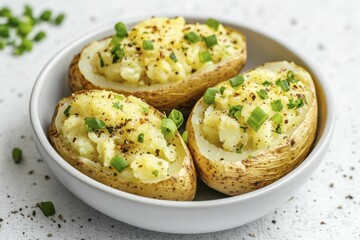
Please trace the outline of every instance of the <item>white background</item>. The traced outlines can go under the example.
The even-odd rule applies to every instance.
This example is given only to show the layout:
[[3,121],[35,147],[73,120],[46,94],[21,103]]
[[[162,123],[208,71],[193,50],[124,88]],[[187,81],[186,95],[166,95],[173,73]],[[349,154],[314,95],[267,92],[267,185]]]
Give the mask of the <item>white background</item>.
[[[37,14],[48,7],[56,13],[65,12],[67,17],[60,27],[40,26],[49,34],[45,40],[35,46],[32,52],[21,57],[14,57],[7,51],[0,51],[0,239],[171,239],[360,239],[360,120],[360,2],[356,0],[329,1],[323,0],[284,1],[278,0],[258,1],[213,0],[191,1],[148,0],[114,1],[106,0],[98,1],[48,0],[25,1],[15,0],[0,0],[0,7],[8,6],[17,13],[22,13],[25,2],[31,4]],[[332,143],[325,158],[313,176],[290,201],[281,207],[261,219],[241,227],[221,232],[190,236],[158,233],[140,229],[114,220],[96,211],[79,200],[57,181],[44,162],[41,161],[32,139],[28,111],[28,106],[31,89],[39,72],[54,54],[73,40],[87,32],[130,16],[153,15],[160,16],[161,13],[178,15],[185,14],[216,16],[224,15],[231,19],[263,29],[293,46],[316,62],[333,89],[336,105],[336,126]],[[53,218],[46,218],[36,206],[36,202],[51,200],[55,205],[57,213]],[[11,157],[11,151],[16,145],[23,150],[24,158],[20,165],[15,165]],[[35,209],[36,216],[31,215]],[[58,219],[61,213],[63,220]]]

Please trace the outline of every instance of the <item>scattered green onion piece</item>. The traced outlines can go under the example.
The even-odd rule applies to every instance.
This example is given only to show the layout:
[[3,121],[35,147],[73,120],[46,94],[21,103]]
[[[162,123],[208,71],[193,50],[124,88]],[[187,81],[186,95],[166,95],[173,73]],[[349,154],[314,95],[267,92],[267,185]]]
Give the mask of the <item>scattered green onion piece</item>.
[[51,201],[45,201],[47,202],[42,202],[39,204],[38,205],[41,210],[46,217],[55,215],[56,212],[53,204]]
[[150,112],[150,108],[146,107],[144,107],[140,110],[145,114],[148,114]]
[[26,48],[22,45],[18,46],[13,50],[13,55],[18,56],[22,55],[26,50]]
[[97,53],[99,57],[100,66],[102,69],[105,65],[105,64],[100,52],[97,52]]
[[0,41],[0,50],[5,48],[6,44],[6,42],[2,41]]
[[210,48],[218,44],[217,39],[215,35],[210,35],[212,36],[205,37],[204,40],[206,44],[207,47]]
[[241,144],[241,145],[237,150],[236,148],[236,153],[237,153],[241,154],[242,152],[243,144]]
[[60,25],[63,21],[65,17],[65,14],[62,13],[60,14],[55,18],[54,22],[56,25]]
[[234,77],[229,80],[230,83],[233,88],[237,87],[243,84],[244,83],[244,79],[243,75],[240,74]]
[[10,17],[8,20],[8,25],[12,27],[17,27],[19,25],[20,21],[18,18],[14,17]]
[[123,170],[129,166],[129,165],[125,158],[121,156],[117,155],[116,156],[112,158],[110,162],[111,166],[115,168],[118,172],[122,172]]
[[144,133],[140,133],[138,136],[137,140],[139,141],[137,142],[143,143],[144,141]]
[[174,137],[177,129],[177,127],[173,120],[169,119],[170,118],[166,118],[162,120],[161,125],[161,131],[165,137],[165,138],[169,138]]
[[32,49],[32,43],[29,39],[25,38],[23,38],[21,43],[22,44],[20,45],[24,47],[26,51],[31,51]]
[[295,75],[292,71],[288,71],[287,74],[287,79],[286,80],[290,83],[295,83],[298,81],[295,79]]
[[206,50],[207,51],[200,52],[198,53],[199,59],[201,63],[205,63],[209,61],[211,61],[211,56],[210,52]]
[[182,138],[187,145],[188,142],[188,131],[184,131],[182,134]]
[[38,42],[42,40],[46,37],[46,33],[42,31],[38,32],[34,37],[33,40],[36,42]]
[[278,112],[282,111],[283,107],[283,106],[281,102],[281,100],[275,100],[271,102],[271,107],[273,111]]
[[32,6],[26,5],[25,6],[23,14],[25,16],[33,16],[33,11],[31,7]]
[[114,35],[112,37],[111,44],[114,46],[118,45],[121,41],[123,39],[119,37],[120,36]]
[[267,99],[268,97],[268,92],[266,90],[262,89],[258,90],[260,91],[257,91],[258,96],[262,99]]
[[195,43],[199,41],[200,41],[200,39],[199,35],[194,32],[190,32],[186,34],[185,35],[185,39],[191,42],[191,43]]
[[114,94],[114,98],[119,100],[123,100],[124,98],[124,96],[122,95]]
[[12,156],[15,163],[17,164],[21,162],[22,158],[22,150],[18,148],[13,148],[12,152]]
[[175,54],[174,53],[173,51],[170,55],[171,60],[175,61],[173,62],[178,62],[178,60]]
[[30,33],[33,29],[33,25],[29,23],[24,22],[20,22],[18,26],[17,27],[17,32],[19,35],[24,37]]
[[281,87],[282,91],[286,92],[290,90],[289,85],[289,83],[285,80],[280,80],[280,79],[276,81],[276,85]]
[[214,103],[215,103],[215,97],[217,92],[218,94],[219,90],[216,88],[208,88],[205,93],[203,97],[204,102],[210,105]]
[[0,37],[4,38],[8,38],[10,35],[9,31],[9,27],[6,25],[0,25]]
[[143,49],[146,50],[154,50],[154,46],[152,41],[150,40],[144,40],[143,43]]
[[183,115],[181,112],[175,109],[173,109],[170,113],[168,117],[169,119],[173,120],[177,127],[177,128],[181,128],[180,127],[182,124],[184,120]]
[[120,45],[116,45],[113,49],[112,47],[111,54],[113,59],[113,63],[117,63],[118,61],[123,59],[124,56],[125,58],[125,52],[121,47]]
[[72,106],[70,105],[64,110],[63,114],[67,117],[71,116],[70,115],[70,111]]
[[12,16],[12,14],[9,8],[5,7],[3,7],[0,11],[0,17],[6,17],[8,18]]
[[302,98],[301,98],[294,100],[295,99],[290,99],[288,104],[287,105],[289,109],[297,109],[303,106],[304,106],[304,102]]
[[269,117],[261,108],[257,106],[253,111],[249,117],[247,121],[248,125],[255,131],[258,131],[260,128],[265,122]]
[[282,132],[281,127],[279,126],[277,126],[275,130],[276,133],[281,134]]
[[112,107],[113,105],[113,107],[118,109],[121,110],[123,109],[123,105],[118,101],[114,103],[113,103]]
[[267,81],[265,81],[261,84],[264,86],[271,86],[274,84],[271,82],[266,80]]
[[279,125],[281,124],[283,119],[281,115],[278,113],[276,113],[271,117],[272,121],[276,124],[274,125]]
[[106,125],[104,121],[97,119],[93,117],[91,118],[85,118],[84,121],[85,121],[85,125],[86,129],[90,132],[94,130],[101,129],[107,128],[106,127]]
[[235,117],[237,119],[240,117],[242,109],[243,109],[243,106],[241,105],[233,105],[235,106],[231,106],[231,107],[228,114],[231,117]]
[[206,25],[207,25],[211,28],[212,28],[216,31],[217,31],[220,24],[218,21],[212,18],[210,18],[206,21]]
[[52,12],[49,10],[45,10],[45,12],[44,10],[40,16],[40,19],[43,21],[49,21],[52,15]]
[[227,87],[224,86],[220,87],[219,91],[222,96],[224,92],[226,88]]
[[125,24],[123,22],[119,22],[115,24],[115,28],[116,34],[118,37],[123,38],[129,35],[128,34]]
[[152,174],[156,177],[158,176],[159,172],[158,170],[154,170],[153,172],[152,170]]

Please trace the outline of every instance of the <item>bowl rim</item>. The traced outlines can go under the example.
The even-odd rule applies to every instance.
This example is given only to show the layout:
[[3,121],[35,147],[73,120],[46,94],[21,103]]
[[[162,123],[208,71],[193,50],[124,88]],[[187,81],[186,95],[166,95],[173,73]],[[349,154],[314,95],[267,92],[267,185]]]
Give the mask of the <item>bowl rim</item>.
[[[136,195],[118,190],[101,183],[83,174],[65,161],[55,150],[50,143],[40,123],[38,103],[41,90],[46,79],[45,77],[54,66],[56,62],[74,48],[78,43],[83,42],[109,30],[115,23],[110,24],[91,31],[74,40],[58,51],[47,63],[42,69],[35,82],[31,93],[29,105],[29,115],[34,134],[44,150],[51,157],[51,161],[53,161],[69,174],[85,184],[107,193],[124,199],[154,206],[170,207],[175,208],[204,208],[230,204],[253,199],[266,194],[279,188],[284,184],[297,176],[313,162],[324,149],[327,144],[331,139],[331,136],[334,129],[334,104],[333,95],[329,85],[315,63],[306,56],[298,51],[290,44],[273,35],[265,30],[251,24],[236,20],[236,21],[225,16],[217,16],[212,14],[211,18],[215,18],[226,25],[231,25],[254,32],[278,43],[303,60],[317,77],[317,83],[322,86],[325,102],[327,109],[327,114],[323,131],[317,143],[302,163],[289,173],[278,180],[262,188],[241,195],[212,200],[188,201],[177,201],[154,199]],[[210,16],[199,14],[195,17],[189,14],[168,14],[157,14],[157,16],[173,17],[174,16],[182,16],[188,20],[203,22]],[[149,17],[145,15],[140,16],[128,17],[121,20],[126,24],[133,24]]]

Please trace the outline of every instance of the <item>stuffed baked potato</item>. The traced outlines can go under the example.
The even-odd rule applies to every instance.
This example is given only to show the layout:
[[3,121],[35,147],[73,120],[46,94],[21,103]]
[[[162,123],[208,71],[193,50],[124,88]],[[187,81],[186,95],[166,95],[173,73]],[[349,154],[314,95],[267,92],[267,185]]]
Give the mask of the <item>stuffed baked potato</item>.
[[171,122],[169,127],[168,118],[141,100],[133,96],[127,96],[104,90],[88,90],[75,93],[71,96],[62,99],[57,106],[48,132],[49,138],[56,151],[68,162],[77,169],[88,176],[111,187],[135,194],[153,198],[173,200],[191,200],[195,197],[196,185],[196,175],[194,166],[189,152],[181,137]]
[[168,112],[175,107],[183,112],[189,112],[194,104],[203,94],[207,88],[232,77],[239,73],[246,61],[246,46],[245,37],[239,32],[233,29],[225,27],[214,19],[210,19],[204,24],[187,24],[182,16],[175,18],[152,18],[139,23],[128,31],[123,23],[119,23],[115,25],[116,34],[111,37],[94,42],[85,47],[81,52],[73,58],[69,71],[69,85],[72,91],[87,89],[105,89],[128,95],[133,95],[143,99],[158,110]]
[[270,184],[288,173],[303,161],[309,152],[315,137],[317,125],[317,103],[315,87],[312,78],[308,72],[301,67],[284,61],[267,63],[227,81],[222,82],[206,91],[204,96],[197,103],[193,109],[187,123],[188,139],[188,145],[201,179],[209,186],[228,195],[236,195],[248,192]]

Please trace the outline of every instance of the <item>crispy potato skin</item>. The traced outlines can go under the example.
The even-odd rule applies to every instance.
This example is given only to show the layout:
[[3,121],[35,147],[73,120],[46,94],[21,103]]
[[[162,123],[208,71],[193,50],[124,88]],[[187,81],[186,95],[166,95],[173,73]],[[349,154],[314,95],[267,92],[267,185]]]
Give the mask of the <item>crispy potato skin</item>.
[[[196,141],[195,133],[192,121],[194,111],[191,113],[187,122],[186,130],[188,130],[188,146],[193,157],[196,168],[201,178],[207,185],[216,190],[228,195],[233,196],[252,191],[270,184],[279,179],[290,172],[300,164],[306,157],[310,151],[316,135],[318,112],[316,97],[315,86],[311,82],[311,88],[313,95],[313,100],[308,112],[304,120],[296,129],[288,139],[280,144],[263,152],[260,154],[244,160],[231,163],[211,160],[203,156]],[[195,106],[194,109],[201,103],[202,99],[200,99]]]
[[[69,73],[68,84],[72,92],[87,89],[102,89],[111,90],[126,95],[133,95],[141,98],[160,111],[170,112],[173,109],[177,109],[181,111],[186,115],[190,112],[195,103],[204,93],[206,89],[220,82],[235,76],[239,73],[245,64],[247,57],[245,36],[241,34],[244,40],[244,46],[242,54],[227,61],[218,63],[216,68],[214,70],[192,74],[185,79],[163,87],[160,84],[158,88],[145,91],[141,91],[137,90],[133,91],[113,89],[107,89],[96,85],[85,79],[78,66],[80,54],[75,55],[69,67]],[[237,30],[231,29],[232,32]]]
[[[61,100],[56,108],[50,125],[48,131],[49,140],[57,152],[71,165],[84,174],[108,186],[130,193],[146,197],[169,200],[182,201],[189,201],[194,199],[197,185],[196,180],[196,172],[190,153],[181,138],[181,146],[178,146],[185,150],[186,156],[183,162],[182,167],[179,172],[174,175],[170,178],[156,183],[144,183],[139,181],[135,182],[130,182],[125,179],[120,178],[108,173],[107,172],[105,167],[100,168],[96,168],[88,165],[79,160],[78,154],[72,150],[70,146],[63,141],[60,131],[57,129],[55,124],[56,118],[59,113],[59,107],[67,101],[71,101],[75,96],[71,96]],[[79,91],[74,95],[83,93],[87,91]],[[178,132],[176,137],[182,138]],[[157,111],[157,115],[163,115]]]

